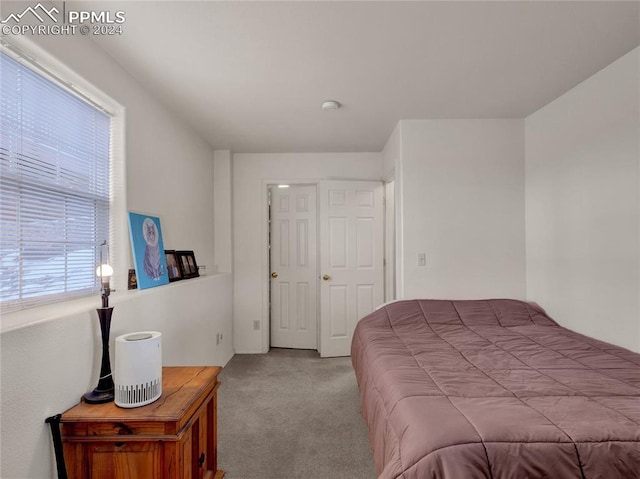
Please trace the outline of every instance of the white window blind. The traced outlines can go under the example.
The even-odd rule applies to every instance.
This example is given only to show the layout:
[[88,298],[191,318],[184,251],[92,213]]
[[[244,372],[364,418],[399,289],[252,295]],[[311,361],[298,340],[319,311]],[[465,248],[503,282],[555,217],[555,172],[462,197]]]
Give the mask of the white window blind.
[[57,84],[1,52],[0,80],[0,309],[4,312],[93,293],[100,289],[95,273],[99,243],[109,239],[110,211],[110,157],[111,117]]

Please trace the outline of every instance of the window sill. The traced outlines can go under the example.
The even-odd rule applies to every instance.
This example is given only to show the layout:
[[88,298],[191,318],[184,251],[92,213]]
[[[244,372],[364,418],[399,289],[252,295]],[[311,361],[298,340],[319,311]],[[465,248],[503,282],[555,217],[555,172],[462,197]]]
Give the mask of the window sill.
[[[63,301],[3,314],[0,320],[0,333],[3,333],[37,324],[91,311],[100,307],[101,303],[99,295],[96,294],[76,299]],[[115,291],[110,297],[110,302],[113,306],[142,296],[139,295],[150,295],[160,292],[165,288],[183,287],[187,285],[223,277],[232,273],[216,273],[203,276],[174,282],[154,288]]]

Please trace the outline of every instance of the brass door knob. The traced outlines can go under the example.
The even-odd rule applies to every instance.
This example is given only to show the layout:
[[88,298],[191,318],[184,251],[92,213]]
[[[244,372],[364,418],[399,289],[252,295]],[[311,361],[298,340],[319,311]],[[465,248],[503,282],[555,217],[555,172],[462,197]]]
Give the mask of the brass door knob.
[[330,279],[330,276],[326,274],[325,275],[324,274],[322,278],[325,282],[326,281]]
[[278,273],[276,272],[272,272],[271,275],[272,278],[276,278],[278,277]]

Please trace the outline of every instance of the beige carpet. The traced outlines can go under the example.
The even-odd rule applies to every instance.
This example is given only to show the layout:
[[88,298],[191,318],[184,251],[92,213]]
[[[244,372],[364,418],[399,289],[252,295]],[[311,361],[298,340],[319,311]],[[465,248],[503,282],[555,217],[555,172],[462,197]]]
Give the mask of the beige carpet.
[[277,349],[265,355],[235,355],[219,377],[222,383],[218,395],[218,466],[226,472],[225,479],[374,479],[375,475],[366,426],[359,412],[360,398],[349,357],[321,359],[316,351]]

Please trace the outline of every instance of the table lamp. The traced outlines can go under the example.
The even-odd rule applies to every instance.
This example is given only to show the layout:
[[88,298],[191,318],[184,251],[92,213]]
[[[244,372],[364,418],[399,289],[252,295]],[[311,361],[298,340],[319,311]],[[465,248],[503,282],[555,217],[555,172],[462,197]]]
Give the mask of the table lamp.
[[110,278],[113,274],[113,269],[109,263],[109,247],[106,241],[100,245],[100,262],[96,270],[96,275],[101,278],[102,307],[97,309],[101,332],[102,344],[102,356],[101,367],[98,385],[93,391],[87,393],[83,396],[86,403],[93,404],[97,404],[106,403],[114,400],[114,383],[111,369],[109,351],[109,339],[111,319],[113,307],[109,307],[109,303],[108,299],[111,291],[110,284]]

